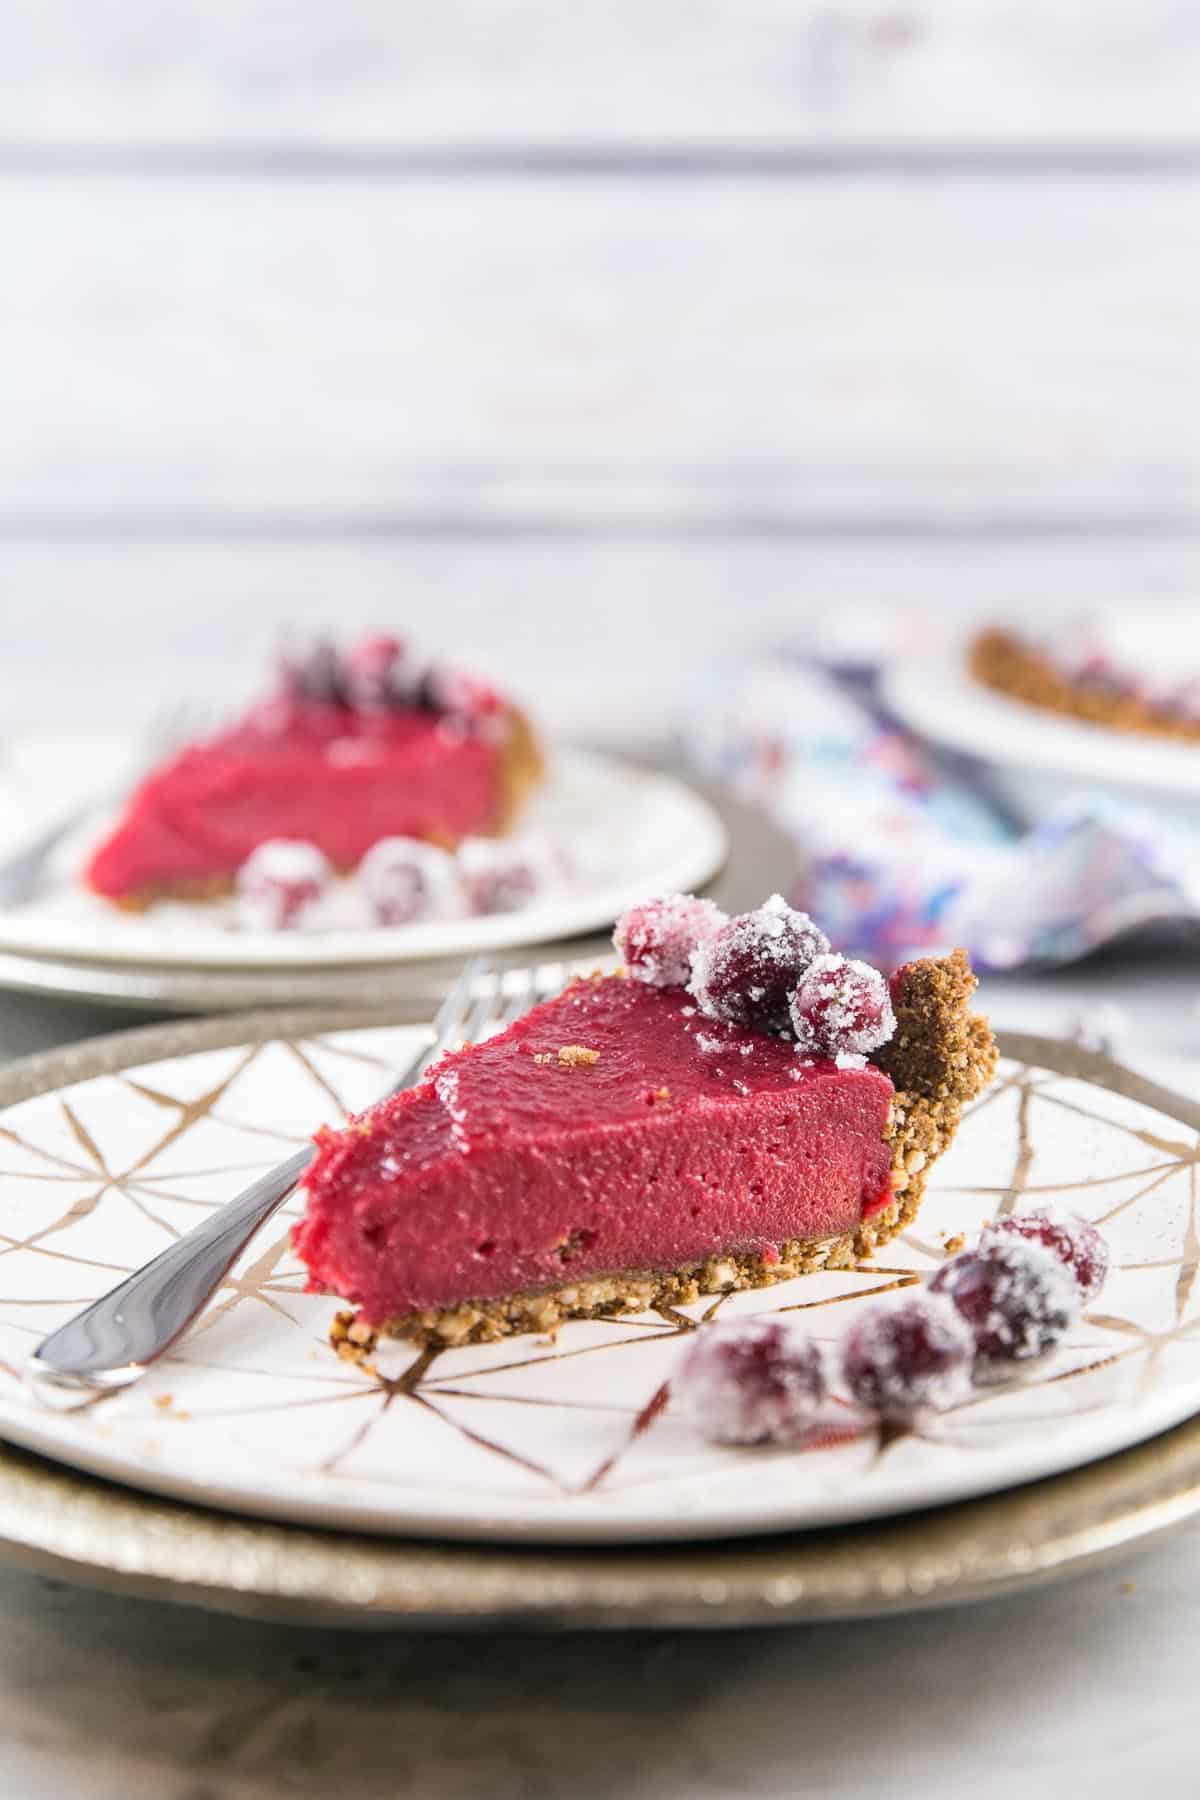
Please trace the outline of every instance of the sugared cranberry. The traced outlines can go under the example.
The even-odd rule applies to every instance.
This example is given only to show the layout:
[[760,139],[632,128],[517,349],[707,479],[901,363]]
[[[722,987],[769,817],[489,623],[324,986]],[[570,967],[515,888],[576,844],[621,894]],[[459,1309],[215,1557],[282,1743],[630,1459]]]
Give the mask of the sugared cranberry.
[[963,1253],[939,1268],[929,1288],[950,1298],[974,1332],[976,1348],[975,1379],[998,1381],[1020,1371],[1013,1366],[1040,1357],[1054,1347],[1069,1329],[1078,1311],[1078,1296],[1074,1280],[1056,1256],[1039,1243],[1014,1235],[982,1242],[976,1250]]
[[948,1297],[921,1291],[893,1305],[872,1305],[851,1329],[843,1346],[843,1373],[852,1395],[860,1405],[887,1418],[906,1418],[925,1409],[945,1409],[965,1397],[970,1388],[975,1342],[971,1327]]
[[825,1057],[866,1054],[887,1042],[894,1033],[896,1022],[886,981],[881,973],[867,964],[830,953],[817,956],[805,971],[790,1002],[790,1016],[800,1052]]
[[336,646],[329,639],[317,639],[304,649],[285,653],[281,658],[281,684],[287,699],[341,705],[345,700],[345,671]]
[[997,1219],[984,1235],[984,1241],[1009,1238],[1037,1242],[1057,1257],[1074,1279],[1081,1304],[1090,1304],[1099,1296],[1107,1276],[1110,1258],[1107,1243],[1095,1225],[1077,1213],[1044,1207]]
[[825,1398],[827,1384],[821,1347],[798,1328],[775,1318],[753,1317],[705,1327],[693,1335],[672,1379],[672,1394],[702,1434],[713,1442],[732,1444],[784,1443],[797,1441],[813,1423]]
[[398,837],[380,840],[371,848],[359,866],[357,880],[375,923],[392,926],[460,915],[464,907],[462,885],[454,859],[443,850],[419,840]]
[[502,709],[501,697],[493,685],[470,672],[435,663],[425,674],[420,689],[422,703],[431,710],[447,717],[450,722],[462,729],[478,729]]
[[789,1000],[813,959],[829,950],[828,940],[808,915],[794,910],[777,894],[755,911],[734,917],[699,945],[694,957],[690,990],[707,1015],[753,1029],[783,1031],[789,1027]]
[[563,886],[570,875],[566,857],[559,847],[537,836],[505,840],[465,839],[458,852],[459,869],[471,908],[479,914],[496,914],[517,911],[551,895]]
[[649,900],[628,910],[617,922],[612,941],[631,977],[657,987],[685,987],[690,979],[693,955],[699,946],[726,922],[724,913],[710,900],[679,894]]
[[332,869],[318,847],[302,841],[273,840],[260,845],[237,873],[236,890],[239,923],[250,930],[292,930],[307,922],[315,906],[327,893],[332,882]]
[[350,705],[360,712],[387,712],[413,703],[421,673],[414,665],[402,640],[384,634],[364,638],[348,652],[344,659],[344,680],[346,697]]

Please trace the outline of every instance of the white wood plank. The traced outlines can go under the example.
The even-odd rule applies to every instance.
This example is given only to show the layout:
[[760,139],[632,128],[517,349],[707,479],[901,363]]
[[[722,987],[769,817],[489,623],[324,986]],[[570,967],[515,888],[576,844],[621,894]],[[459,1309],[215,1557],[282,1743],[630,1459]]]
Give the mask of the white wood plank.
[[257,0],[88,0],[9,0],[0,65],[0,136],[10,144],[176,145],[293,144],[376,149],[476,145],[657,145],[679,140],[714,146],[1023,143],[1196,144],[1200,75],[1200,13],[1173,0],[908,0],[635,0],[552,6],[544,0],[440,0],[434,5],[399,8],[385,0]]
[[907,541],[899,543],[707,543],[426,542],[0,546],[0,736],[21,726],[142,720],[182,697],[226,706],[254,689],[285,630],[398,628],[426,646],[472,655],[520,692],[553,729],[578,736],[629,741],[663,739],[697,681],[745,654],[851,620],[865,632],[902,616],[916,630],[974,617],[1078,613],[1090,606],[1150,603],[1194,608],[1200,584],[1200,545],[1182,544]]
[[1200,260],[1200,209],[1189,181],[960,179],[914,182],[879,176],[837,183],[552,181],[94,179],[0,181],[0,239],[7,248],[0,292],[0,523],[173,516],[319,523],[344,516],[378,526],[566,521],[800,524],[835,519],[1188,516],[1200,491],[1200,345],[1193,319]]

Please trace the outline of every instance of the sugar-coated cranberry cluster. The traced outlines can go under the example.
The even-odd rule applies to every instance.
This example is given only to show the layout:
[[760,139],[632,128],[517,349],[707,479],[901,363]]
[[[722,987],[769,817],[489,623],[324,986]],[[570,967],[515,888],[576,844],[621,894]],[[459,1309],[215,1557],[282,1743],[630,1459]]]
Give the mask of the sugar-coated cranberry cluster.
[[774,895],[756,910],[728,918],[712,902],[685,894],[652,899],[632,908],[618,921],[613,940],[631,976],[658,987],[687,988],[704,1014],[737,1026],[793,1037],[800,1053],[821,1058],[862,1055],[882,1046],[894,1033],[895,1020],[887,984],[879,971],[831,952],[829,941],[811,918]]
[[467,839],[454,855],[421,840],[397,837],[380,840],[371,848],[349,880],[340,882],[326,857],[314,844],[277,839],[259,846],[239,871],[236,884],[238,925],[249,930],[312,930],[339,924],[351,927],[394,926],[516,911],[550,897],[570,884],[571,868],[564,850],[552,841],[532,834],[512,839]]
[[803,1329],[777,1316],[758,1315],[702,1328],[692,1339],[673,1376],[673,1396],[703,1435],[718,1443],[794,1443],[813,1427],[838,1373],[856,1405],[879,1420],[910,1423],[924,1413],[945,1410],[967,1399],[974,1384],[990,1384],[1022,1374],[1058,1345],[1082,1309],[1099,1295],[1108,1271],[1108,1247],[1095,1225],[1075,1213],[1040,1208],[1000,1219],[985,1229],[977,1245],[945,1262],[925,1288],[867,1306],[843,1338],[836,1360]]
[[343,649],[326,639],[319,639],[301,651],[282,655],[280,681],[284,699],[342,706],[365,715],[417,709],[448,717],[468,728],[499,712],[503,703],[493,687],[466,672],[420,658],[404,639],[375,633]]

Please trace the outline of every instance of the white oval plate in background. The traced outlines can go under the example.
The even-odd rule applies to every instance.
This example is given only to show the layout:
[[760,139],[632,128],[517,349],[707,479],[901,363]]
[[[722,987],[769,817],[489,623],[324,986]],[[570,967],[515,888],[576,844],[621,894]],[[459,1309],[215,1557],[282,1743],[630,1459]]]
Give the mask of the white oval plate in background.
[[[533,1335],[420,1359],[411,1346],[388,1346],[378,1378],[336,1358],[325,1339],[336,1301],[303,1293],[304,1272],[288,1252],[288,1216],[272,1221],[235,1269],[196,1329],[136,1387],[73,1415],[40,1411],[19,1379],[24,1357],[41,1337],[327,1121],[370,1102],[414,1045],[412,1028],[310,1029],[296,1020],[251,1028],[238,1021],[167,1026],[43,1059],[45,1090],[0,1111],[3,1238],[0,1242],[0,1435],[63,1462],[134,1486],[235,1511],[377,1533],[583,1543],[718,1537],[832,1524],[945,1503],[1047,1475],[1130,1446],[1200,1410],[1196,1109],[1080,1051],[1028,1041],[1049,1064],[1009,1061],[937,1169],[916,1228],[883,1249],[874,1267],[819,1276],[659,1314],[566,1325],[553,1341]],[[833,1347],[862,1305],[925,1276],[942,1260],[945,1235],[972,1231],[1001,1208],[1052,1195],[1104,1222],[1115,1265],[1104,1294],[1057,1354],[1021,1385],[989,1391],[909,1435],[885,1440],[845,1402],[831,1404],[826,1427],[801,1451],[739,1451],[705,1444],[670,1402],[670,1374],[694,1324],[708,1317],[782,1311]],[[29,1079],[16,1069],[0,1077],[0,1094]]]
[[881,699],[900,722],[919,736],[1001,768],[1052,773],[1084,785],[1111,788],[1158,799],[1194,799],[1200,792],[1200,746],[1092,725],[1014,700],[975,680],[967,667],[965,643],[956,643],[927,655],[901,658],[884,670],[881,679]]
[[[516,912],[391,928],[277,933],[234,931],[214,922],[218,909],[166,903],[141,914],[125,914],[83,890],[77,876],[84,845],[78,841],[65,852],[36,901],[0,914],[0,950],[110,963],[233,969],[310,968],[405,962],[474,954],[563,939],[603,928],[628,906],[652,893],[694,889],[718,872],[728,851],[725,827],[712,807],[683,783],[598,753],[571,748],[554,749],[547,780],[523,815],[520,829],[545,833],[566,848],[581,871],[574,884],[544,901]],[[5,744],[0,762],[0,857],[92,791],[132,779],[135,747],[129,739],[37,736]]]

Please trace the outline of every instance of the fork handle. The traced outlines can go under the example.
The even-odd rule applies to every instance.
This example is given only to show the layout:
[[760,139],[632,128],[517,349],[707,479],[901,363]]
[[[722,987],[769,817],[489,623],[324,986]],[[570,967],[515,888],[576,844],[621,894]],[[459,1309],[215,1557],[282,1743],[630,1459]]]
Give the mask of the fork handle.
[[26,1374],[40,1401],[62,1409],[82,1405],[95,1396],[131,1385],[184,1331],[208,1301],[252,1237],[286,1200],[313,1158],[314,1150],[308,1145],[172,1244],[154,1259],[47,1337],[26,1362]]

